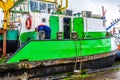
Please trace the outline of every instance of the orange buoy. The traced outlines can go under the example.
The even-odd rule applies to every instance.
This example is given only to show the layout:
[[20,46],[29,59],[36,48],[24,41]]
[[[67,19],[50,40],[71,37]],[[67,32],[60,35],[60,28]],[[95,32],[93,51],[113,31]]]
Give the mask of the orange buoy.
[[26,20],[25,24],[27,29],[31,29],[32,24],[32,20],[31,17],[28,17]]
[[120,45],[118,45],[118,50],[120,50]]

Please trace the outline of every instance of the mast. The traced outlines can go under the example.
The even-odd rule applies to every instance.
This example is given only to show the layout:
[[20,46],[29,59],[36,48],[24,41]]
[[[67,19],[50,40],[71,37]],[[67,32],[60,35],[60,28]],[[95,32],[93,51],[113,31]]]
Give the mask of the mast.
[[106,8],[105,10],[103,5],[102,8],[102,14],[103,22],[103,26],[106,27],[106,16],[105,18],[106,12]]

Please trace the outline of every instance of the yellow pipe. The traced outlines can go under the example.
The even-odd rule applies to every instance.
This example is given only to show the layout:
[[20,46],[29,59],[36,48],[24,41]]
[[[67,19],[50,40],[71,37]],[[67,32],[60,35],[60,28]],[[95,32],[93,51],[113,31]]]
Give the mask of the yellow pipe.
[[63,0],[60,0],[60,11],[62,8],[62,3],[63,5],[62,1]]
[[55,4],[58,4],[58,0],[55,0]]
[[7,15],[7,25],[10,25],[10,12],[8,10]]
[[4,20],[3,23],[4,21],[3,25],[3,29],[7,29],[7,11],[5,9],[4,14]]
[[1,6],[0,7],[2,8],[4,12],[4,16],[3,25],[3,29],[6,29],[7,25],[7,12],[5,2],[1,1],[0,0]]
[[0,2],[0,8],[2,8],[4,12],[4,19],[3,24],[3,28],[5,31],[3,33],[3,56],[6,56],[6,45],[7,47],[6,42],[6,32],[8,20],[10,23],[10,13],[9,12],[10,8],[14,6],[14,1],[12,0],[7,0],[7,2],[5,2],[2,0]]
[[5,2],[1,1],[0,2],[0,9],[1,7],[4,11],[4,6],[3,3]]
[[41,1],[46,2],[55,3],[53,4],[58,4],[58,0],[41,0]]
[[[61,12],[65,11],[68,7],[68,0],[66,0],[66,6],[62,8],[61,7]],[[61,1],[62,1],[63,0],[61,0]],[[61,6],[62,6],[62,5],[61,4]]]

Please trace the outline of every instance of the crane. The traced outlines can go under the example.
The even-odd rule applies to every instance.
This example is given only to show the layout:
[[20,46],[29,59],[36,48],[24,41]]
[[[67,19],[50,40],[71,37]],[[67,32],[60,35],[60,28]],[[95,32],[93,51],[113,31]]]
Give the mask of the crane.
[[7,55],[6,54],[6,35],[7,25],[10,23],[8,23],[10,20],[10,11],[9,13],[10,9],[14,6],[14,1],[12,0],[1,0],[0,3],[0,8],[2,8],[4,13],[3,27],[2,31],[1,29],[0,32],[1,33],[3,34],[3,56]]

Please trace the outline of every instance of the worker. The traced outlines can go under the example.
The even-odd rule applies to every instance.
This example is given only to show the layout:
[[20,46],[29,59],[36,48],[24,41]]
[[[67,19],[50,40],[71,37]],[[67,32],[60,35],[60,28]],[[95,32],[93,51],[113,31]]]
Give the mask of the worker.
[[36,27],[35,30],[35,34],[33,35],[35,40],[39,40],[37,39],[44,40],[45,38],[45,32],[42,30],[41,29],[38,33],[38,27]]
[[[45,25],[40,25],[38,26],[38,30],[41,34],[42,31],[43,34],[45,32],[45,39],[50,39],[51,32],[51,28],[49,26]],[[43,31],[44,31],[44,32],[43,32]]]
[[44,40],[45,38],[45,31],[41,30],[39,32],[39,38],[40,40]]

